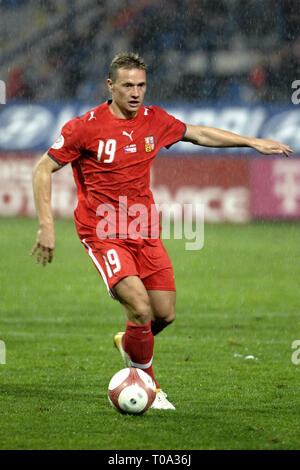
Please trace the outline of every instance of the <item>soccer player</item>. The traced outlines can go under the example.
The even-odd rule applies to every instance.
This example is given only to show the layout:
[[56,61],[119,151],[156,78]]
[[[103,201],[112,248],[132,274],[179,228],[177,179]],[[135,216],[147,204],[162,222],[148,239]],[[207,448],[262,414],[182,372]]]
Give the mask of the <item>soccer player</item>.
[[74,214],[77,233],[85,249],[101,275],[111,296],[120,302],[126,313],[127,321],[125,332],[115,334],[114,342],[122,356],[127,367],[131,366],[141,368],[153,378],[157,387],[157,395],[152,407],[159,409],[175,409],[157,383],[152,368],[154,337],[175,319],[175,285],[172,264],[159,236],[159,223],[150,186],[150,168],[157,153],[163,147],[168,147],[181,140],[208,147],[251,147],[263,154],[281,154],[288,157],[292,150],[287,146],[276,141],[245,137],[215,128],[185,124],[158,107],[142,105],[146,89],[146,65],[138,55],[130,53],[117,55],[111,63],[107,84],[111,94],[111,99],[91,110],[81,117],[76,117],[64,125],[60,136],[48,151],[39,160],[33,172],[33,184],[35,201],[40,227],[31,254],[37,254],[36,261],[44,266],[52,261],[55,244],[55,234],[51,203],[51,174],[71,162],[77,188],[78,204]]

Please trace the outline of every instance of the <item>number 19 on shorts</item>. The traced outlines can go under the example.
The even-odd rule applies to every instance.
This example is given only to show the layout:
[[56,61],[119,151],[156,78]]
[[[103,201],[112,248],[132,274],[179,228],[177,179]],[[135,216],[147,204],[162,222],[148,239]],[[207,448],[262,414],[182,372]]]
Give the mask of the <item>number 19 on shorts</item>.
[[111,249],[107,251],[106,256],[104,254],[103,257],[106,267],[108,276],[111,278],[112,276],[121,270],[121,264],[117,253],[115,249]]

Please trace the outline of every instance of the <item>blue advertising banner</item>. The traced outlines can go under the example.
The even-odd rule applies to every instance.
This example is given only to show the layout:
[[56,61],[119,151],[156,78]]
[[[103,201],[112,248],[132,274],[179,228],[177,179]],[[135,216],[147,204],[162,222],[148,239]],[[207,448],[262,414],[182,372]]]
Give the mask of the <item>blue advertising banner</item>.
[[[260,137],[278,140],[292,147],[295,155],[300,155],[300,107],[296,105],[284,106],[273,105],[269,106],[228,106],[174,105],[167,104],[161,106],[168,112],[184,122],[189,124],[209,126],[220,128],[246,136]],[[98,104],[73,102],[64,104],[46,103],[32,104],[30,105],[16,102],[0,106],[0,150],[5,152],[12,151],[45,151],[50,147],[60,134],[61,127],[69,120],[76,116],[80,116]],[[171,147],[167,154],[207,154],[209,149],[188,143],[180,142]],[[257,155],[257,153],[248,149],[215,149],[211,148],[208,152],[216,155],[236,152],[251,156]]]

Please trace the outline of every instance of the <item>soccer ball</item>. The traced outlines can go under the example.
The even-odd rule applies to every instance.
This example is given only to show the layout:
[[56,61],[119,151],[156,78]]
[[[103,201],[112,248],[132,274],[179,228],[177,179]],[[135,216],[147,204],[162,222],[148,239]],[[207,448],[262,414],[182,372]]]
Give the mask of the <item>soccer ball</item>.
[[116,373],[110,380],[108,388],[108,399],[112,406],[122,413],[135,414],[142,414],[151,406],[156,396],[156,385],[151,377],[141,369],[131,367],[123,369]]

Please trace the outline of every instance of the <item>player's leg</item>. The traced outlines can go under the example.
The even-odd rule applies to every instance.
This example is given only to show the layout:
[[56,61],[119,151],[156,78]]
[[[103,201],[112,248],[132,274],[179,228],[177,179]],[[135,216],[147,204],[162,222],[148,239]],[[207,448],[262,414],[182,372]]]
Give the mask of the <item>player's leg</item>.
[[175,320],[175,312],[176,290],[174,277],[174,273],[171,261],[161,240],[159,239],[150,240],[145,240],[145,246],[141,254],[141,264],[142,268],[141,277],[149,296],[152,314],[152,322],[151,326],[153,334],[156,335]]
[[[135,366],[139,366],[149,373],[156,383],[158,390],[156,399],[152,406],[153,408],[162,409],[174,409],[174,406],[167,400],[164,392],[159,387],[153,375],[152,366],[154,339],[151,329],[151,319],[152,315],[150,299],[144,284],[137,275],[138,273],[135,256],[128,247],[121,243],[117,243],[110,240],[106,242],[102,241],[100,243],[96,240],[89,240],[83,239],[82,241],[85,248],[100,274],[110,294],[116,299],[120,301],[124,308],[127,316],[127,323],[126,332],[115,335],[114,339],[117,347],[125,360],[125,354],[129,359],[130,364],[126,364],[127,367]],[[127,351],[123,350],[123,336],[124,338],[124,347]]]
[[[142,270],[141,275],[144,286],[147,290],[150,302],[152,318],[151,323],[152,334],[156,335],[175,320],[175,309],[176,291],[173,268],[170,260],[161,240],[146,240],[144,249],[142,251],[142,258],[141,262]],[[167,395],[161,390],[158,390],[155,400],[151,407],[155,409],[175,409],[171,402],[167,399]]]
[[[114,296],[119,299],[125,310],[127,317],[127,326],[124,334],[119,334],[119,344],[116,344],[124,359],[124,354],[129,356],[131,363],[126,365],[140,368],[149,374],[156,383],[157,391],[156,399],[150,407],[154,409],[176,409],[169,401],[166,394],[161,390],[153,374],[152,365],[154,342],[154,338],[151,327],[152,320],[153,316],[151,306],[151,299],[141,280],[136,276],[130,276],[123,279],[112,288]],[[163,320],[163,316],[168,310],[168,314],[165,318],[170,322],[173,317],[173,307],[175,298],[174,293],[163,292],[159,295],[158,293],[150,292],[154,304],[157,309],[158,319]],[[164,310],[158,307],[161,300],[161,306],[164,306]]]
[[131,365],[142,369],[152,377],[158,386],[153,374],[152,365],[154,338],[151,329],[151,309],[150,300],[146,289],[138,276],[138,268],[139,264],[136,258],[136,253],[140,246],[133,242],[131,247],[130,245],[121,241],[111,240],[100,241],[83,239],[82,241],[86,250],[100,273],[111,295],[121,303],[125,310],[127,318],[127,324],[125,333],[115,335],[114,341],[122,356],[127,366]]
[[151,324],[151,329],[154,336],[161,332],[164,328],[171,324],[175,319],[175,313],[176,291],[148,290],[148,294],[150,301],[152,315]]
[[[176,291],[148,290],[148,293],[150,301],[152,315],[151,324],[151,329],[154,336],[163,330],[167,326],[173,322],[175,318],[175,307]],[[158,390],[157,394],[156,399],[152,405],[152,408],[157,409],[175,409],[174,405],[167,399],[167,395],[161,390]]]
[[151,329],[151,306],[148,294],[143,284],[138,276],[128,276],[119,281],[112,289],[114,296],[119,300],[125,311],[127,318],[127,323],[125,333],[118,339],[122,343],[116,344],[123,356],[123,350],[129,357],[133,367],[141,368],[152,377],[156,384],[157,388],[160,388],[153,374],[152,366],[154,343],[154,338]]
[[115,335],[114,341],[122,356],[127,366],[134,365],[139,366],[151,375],[154,379],[152,369],[152,362],[154,338],[151,329],[151,308],[148,294],[143,284],[138,276],[138,263],[135,256],[137,250],[135,246],[130,247],[122,241],[110,240],[89,240],[83,239],[82,241],[85,248],[102,277],[110,294],[122,304],[125,310],[127,317],[127,325],[125,334],[119,334]]
[[140,325],[148,324],[151,319],[151,308],[149,296],[143,284],[138,276],[127,276],[118,282],[112,289],[115,296],[120,302],[125,309],[128,321],[135,324]]

